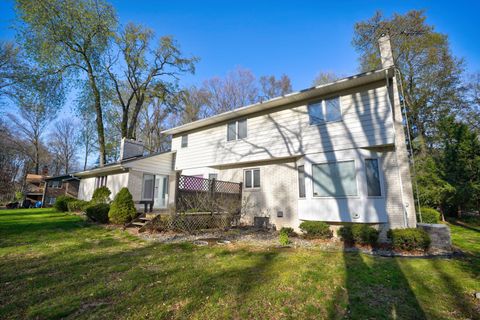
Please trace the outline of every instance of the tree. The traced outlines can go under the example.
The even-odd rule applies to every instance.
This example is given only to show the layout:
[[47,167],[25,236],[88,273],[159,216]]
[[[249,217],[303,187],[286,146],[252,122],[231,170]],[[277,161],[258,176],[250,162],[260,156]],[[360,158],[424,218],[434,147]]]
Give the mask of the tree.
[[[134,139],[136,135],[137,124],[139,115],[146,100],[151,96],[164,99],[166,95],[175,95],[177,91],[177,82],[181,74],[194,72],[194,65],[198,58],[187,58],[182,55],[178,45],[172,37],[167,36],[161,37],[158,45],[155,49],[151,48],[154,37],[153,31],[136,24],[130,23],[117,35],[116,42],[119,52],[110,57],[106,70],[112,82],[116,95],[116,100],[122,108],[121,123],[121,133],[122,137]],[[120,66],[124,67],[119,76],[115,71]]]
[[427,24],[424,12],[412,10],[403,15],[395,14],[390,18],[386,18],[379,11],[370,19],[356,23],[353,44],[360,55],[361,70],[368,71],[381,68],[381,64],[377,41],[381,34],[387,33],[391,39],[395,65],[398,69],[400,77],[401,92],[407,111],[412,137],[421,136],[429,148],[433,146],[438,136],[438,129],[439,121],[459,108],[462,103],[462,92],[461,75],[463,71],[463,61],[455,57],[451,53],[447,36],[435,31],[433,26]]
[[471,128],[475,130],[480,134],[480,72],[477,72],[469,77],[469,80],[466,86],[467,88],[466,104],[462,115],[464,120],[469,124]]
[[282,96],[291,92],[292,92],[291,80],[287,75],[283,74],[278,81],[273,75],[269,76],[261,76],[259,80],[263,97],[270,99],[276,97]]
[[217,114],[235,109],[244,106],[255,103],[259,100],[259,91],[255,77],[251,71],[246,69],[237,68],[236,70],[229,72],[225,78],[216,77],[205,81],[202,87],[203,90],[208,93],[208,99],[209,115]]
[[23,22],[19,29],[19,36],[28,52],[32,54],[39,63],[49,67],[52,71],[72,76],[76,76],[79,72],[87,77],[87,81],[93,95],[96,120],[97,133],[101,167],[105,162],[105,144],[101,94],[98,83],[102,70],[100,61],[111,41],[116,25],[116,16],[112,6],[102,0],[40,0],[36,1],[22,0],[17,0],[16,7],[18,15]]
[[16,103],[20,116],[12,113],[8,115],[24,140],[29,142],[33,148],[33,154],[28,152],[34,165],[34,170],[35,174],[39,174],[40,168],[40,162],[41,140],[49,121],[55,117],[62,105],[64,97],[61,87],[61,79],[54,76],[39,78],[33,74],[30,79],[15,86],[14,100]]
[[13,92],[13,86],[17,83],[21,81],[26,75],[26,70],[25,65],[21,58],[20,53],[20,48],[13,43],[9,42],[0,41],[0,96],[11,96]]
[[313,85],[316,86],[327,84],[335,81],[341,78],[334,73],[332,72],[319,72],[313,82]]
[[76,122],[71,119],[66,118],[57,121],[54,126],[53,132],[50,135],[49,144],[53,154],[61,166],[62,173],[68,174],[74,168],[77,156],[77,145],[78,139],[77,128],[78,126]]

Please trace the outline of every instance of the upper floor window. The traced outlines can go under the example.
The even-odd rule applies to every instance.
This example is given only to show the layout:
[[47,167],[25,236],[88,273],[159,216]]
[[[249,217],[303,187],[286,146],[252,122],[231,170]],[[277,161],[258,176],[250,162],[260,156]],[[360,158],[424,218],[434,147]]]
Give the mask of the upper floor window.
[[246,138],[247,136],[247,121],[246,119],[242,119],[240,120],[232,121],[227,124],[227,141],[237,140]]
[[340,97],[335,97],[328,99],[324,100],[314,103],[308,105],[308,111],[310,122],[310,124],[314,125],[321,124],[327,122],[340,121],[342,118],[341,108],[340,101]]
[[182,135],[181,138],[181,147],[184,148],[188,147],[188,135]]

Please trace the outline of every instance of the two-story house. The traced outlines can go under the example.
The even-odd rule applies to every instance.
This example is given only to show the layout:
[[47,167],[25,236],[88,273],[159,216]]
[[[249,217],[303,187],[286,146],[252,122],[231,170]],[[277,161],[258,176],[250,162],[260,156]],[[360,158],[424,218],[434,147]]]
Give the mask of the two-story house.
[[325,221],[333,225],[347,222],[377,224],[389,228],[416,227],[416,219],[399,95],[390,42],[387,36],[379,40],[383,69],[361,74],[213,116],[164,131],[172,137],[172,150],[175,154],[175,170],[183,174],[243,183],[244,219],[251,222],[255,216],[267,216],[276,227],[288,226],[297,228],[302,220]]

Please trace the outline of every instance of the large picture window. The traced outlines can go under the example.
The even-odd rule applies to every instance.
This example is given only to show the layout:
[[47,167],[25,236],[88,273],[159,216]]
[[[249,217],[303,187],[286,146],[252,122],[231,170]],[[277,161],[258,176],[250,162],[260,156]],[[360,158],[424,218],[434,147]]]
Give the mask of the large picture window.
[[308,106],[308,111],[310,122],[310,124],[314,125],[321,124],[327,122],[340,121],[342,118],[340,101],[340,97],[336,97],[329,99],[323,100],[319,102],[310,104]]
[[320,164],[314,164],[312,167],[313,191],[313,196],[326,197],[336,197],[357,196],[357,190],[355,163],[353,160],[351,161],[333,162]]
[[365,159],[366,174],[367,182],[368,196],[381,196],[381,190],[379,170],[378,159]]

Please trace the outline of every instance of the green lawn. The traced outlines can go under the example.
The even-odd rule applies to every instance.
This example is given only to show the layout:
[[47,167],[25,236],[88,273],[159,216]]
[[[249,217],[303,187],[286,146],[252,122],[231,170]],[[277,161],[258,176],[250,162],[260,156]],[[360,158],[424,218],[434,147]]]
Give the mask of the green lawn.
[[79,217],[46,209],[0,211],[0,319],[32,318],[37,319],[69,318],[182,319],[337,319],[342,318],[369,319],[479,319],[479,301],[473,299],[473,291],[480,291],[480,231],[453,225],[452,230],[454,243],[469,253],[466,257],[459,259],[378,258],[356,253],[328,252],[313,249],[273,250],[243,247],[195,247],[189,244],[167,245],[142,241],[121,231],[87,224]]

